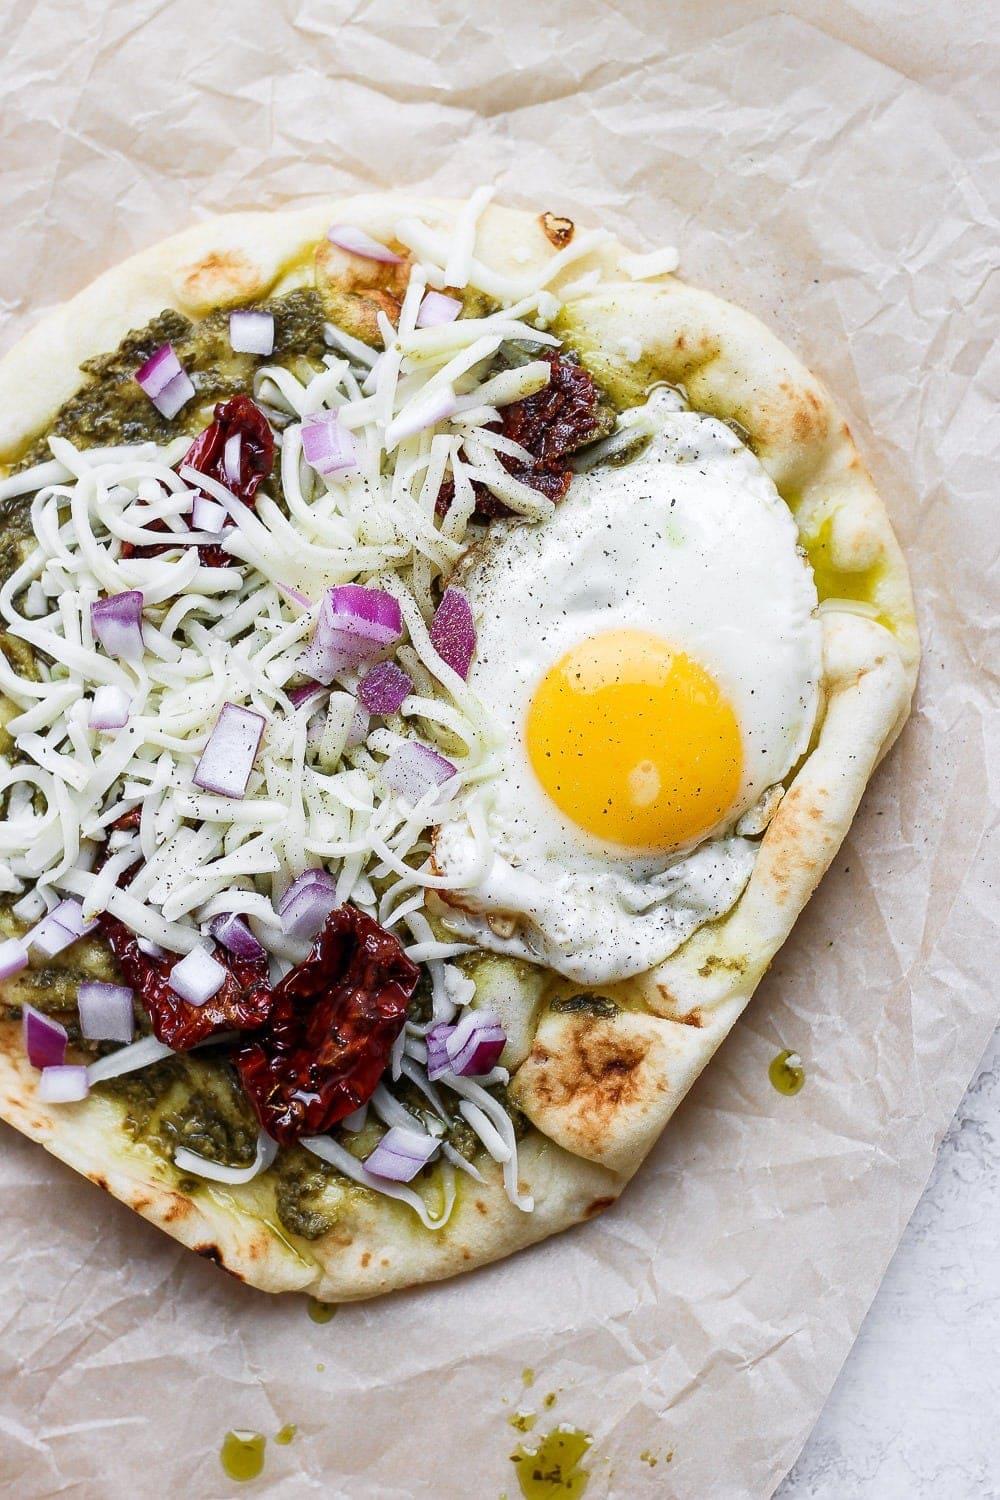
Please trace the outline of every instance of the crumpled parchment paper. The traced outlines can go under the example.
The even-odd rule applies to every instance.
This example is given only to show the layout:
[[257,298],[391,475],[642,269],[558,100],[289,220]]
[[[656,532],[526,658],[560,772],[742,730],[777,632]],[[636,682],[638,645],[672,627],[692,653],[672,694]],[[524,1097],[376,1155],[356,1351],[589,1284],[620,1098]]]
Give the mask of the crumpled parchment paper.
[[[885,497],[912,567],[926,649],[916,715],[873,783],[841,855],[740,1023],[616,1211],[497,1267],[311,1323],[302,1299],[270,1299],[229,1281],[5,1127],[0,1127],[0,1477],[11,1496],[231,1495],[218,1455],[227,1428],[256,1429],[270,1438],[256,1494],[401,1499],[518,1496],[512,1411],[538,1411],[537,1436],[564,1421],[593,1435],[587,1496],[749,1500],[771,1495],[813,1424],[926,1179],[936,1147],[997,1018],[1000,946],[989,884],[989,841],[997,825],[996,578],[996,207],[995,24],[988,7],[750,0],[687,3],[509,0],[497,9],[453,0],[101,3],[8,0],[0,61],[4,177],[2,343],[111,263],[206,214],[370,187],[419,185],[457,194],[494,179],[505,200],[607,224],[641,248],[677,243],[684,273],[765,318],[834,388]],[[794,1099],[770,1088],[766,1065],[782,1046],[802,1052],[809,1081]],[[272,1440],[286,1422],[299,1429],[287,1447]]]

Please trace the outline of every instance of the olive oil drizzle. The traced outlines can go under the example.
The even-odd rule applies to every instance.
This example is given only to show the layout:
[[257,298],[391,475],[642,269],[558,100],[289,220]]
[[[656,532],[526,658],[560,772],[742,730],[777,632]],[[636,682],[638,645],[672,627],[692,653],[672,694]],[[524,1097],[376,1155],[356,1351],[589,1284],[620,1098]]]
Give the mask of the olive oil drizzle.
[[769,1067],[768,1074],[772,1086],[782,1095],[793,1096],[801,1090],[805,1082],[805,1072],[799,1054],[785,1049],[773,1059]]

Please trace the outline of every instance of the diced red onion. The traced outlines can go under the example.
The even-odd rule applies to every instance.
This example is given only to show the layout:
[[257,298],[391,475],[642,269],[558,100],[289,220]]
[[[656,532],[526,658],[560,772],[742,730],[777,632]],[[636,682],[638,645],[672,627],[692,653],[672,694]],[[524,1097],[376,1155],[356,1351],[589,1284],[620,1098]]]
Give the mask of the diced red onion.
[[230,486],[238,485],[241,471],[242,432],[236,430],[226,440],[223,453],[223,468],[226,479]]
[[25,942],[17,938],[11,938],[0,942],[0,981],[8,979],[25,968],[29,960],[28,950]]
[[490,1072],[497,1062],[506,1044],[506,1035],[496,1011],[471,1010],[466,1012],[446,1037],[445,1044],[450,1061],[451,1072],[459,1076],[481,1076]]
[[318,934],[331,911],[337,907],[336,881],[324,870],[316,868],[305,871],[291,884],[279,903],[279,913],[283,931],[287,936],[310,940]]
[[244,309],[231,311],[229,321],[229,334],[231,347],[236,352],[248,353],[258,355],[269,355],[273,353],[275,333],[274,315],[264,312]]
[[195,386],[181,365],[172,345],[168,342],[160,347],[141,367],[136,373],[135,378],[158,411],[166,418],[172,419],[195,393]]
[[217,535],[223,530],[229,519],[227,509],[217,501],[198,492],[194,499],[192,509],[192,519],[195,530]]
[[438,1149],[438,1141],[424,1133],[401,1126],[392,1126],[365,1161],[365,1167],[372,1175],[392,1181],[408,1182],[424,1167]]
[[171,988],[186,1001],[197,1006],[203,1005],[222,988],[228,971],[204,948],[199,946],[193,949],[173,966],[168,981]]
[[390,452],[403,440],[437,424],[456,413],[457,399],[452,388],[446,385],[425,397],[415,397],[403,411],[389,422],[385,429],[385,448]]
[[457,319],[462,309],[462,301],[432,290],[426,293],[421,302],[416,319],[416,327],[421,328],[435,327],[448,324]]
[[78,1102],[86,1098],[89,1092],[88,1067],[80,1065],[56,1065],[47,1067],[42,1071],[37,1090],[37,1096],[41,1102],[56,1104]]
[[467,678],[476,644],[476,629],[470,604],[464,592],[458,588],[449,586],[445,591],[436,612],[429,631],[431,642],[438,654],[463,680]]
[[82,901],[69,896],[59,903],[49,915],[76,938],[88,935],[98,927],[98,921],[96,917],[88,920],[83,917]]
[[348,225],[334,224],[327,232],[326,237],[330,242],[347,251],[361,257],[388,264],[402,264],[402,257],[390,251],[387,247],[356,227]]
[[207,791],[223,796],[239,799],[244,796],[265,727],[265,717],[253,711],[226,702],[223,707],[203,751],[193,778],[194,784]]
[[131,705],[131,697],[122,687],[114,685],[103,685],[96,688],[89,715],[89,727],[99,730],[109,730],[124,727],[128,722]]
[[339,1122],[342,1128],[352,1133],[358,1133],[363,1129],[367,1121],[368,1107],[367,1102],[350,1114],[346,1116]]
[[111,1040],[130,1044],[134,1037],[133,991],[128,987],[95,981],[86,981],[79,986],[77,998],[81,1030],[84,1037],[94,1040]]
[[95,919],[86,923],[82,916],[82,904],[68,897],[28,932],[24,940],[29,947],[33,947],[49,958],[63,951],[80,938],[93,931],[97,924]]
[[24,1049],[31,1065],[38,1069],[62,1065],[65,1060],[68,1035],[65,1027],[26,1003],[22,1008]]
[[430,1081],[434,1081],[445,1073],[452,1071],[452,1063],[447,1046],[447,1040],[456,1027],[442,1023],[436,1026],[426,1035],[427,1059],[427,1076]]
[[141,591],[130,590],[91,603],[91,622],[93,633],[109,655],[131,661],[141,660],[144,649],[142,630],[142,614],[144,599]]
[[324,686],[313,680],[287,689],[287,695],[293,706],[298,707],[303,703],[308,701],[317,694],[324,691]]
[[402,617],[398,602],[386,592],[357,585],[345,585],[329,590],[322,601],[312,642],[300,659],[300,668],[327,686],[341,673],[359,668],[401,637]]
[[363,707],[371,713],[384,715],[397,712],[406,697],[411,693],[413,686],[412,680],[397,664],[384,660],[369,669],[359,683],[357,695]]
[[277,589],[291,601],[299,606],[304,610],[308,610],[312,608],[312,601],[301,592],[288,585],[279,582],[275,585]]
[[245,959],[261,959],[266,957],[266,951],[242,917],[234,913],[228,913],[218,917],[211,922],[210,931],[213,937],[236,956]]
[[334,412],[315,416],[304,422],[301,428],[302,449],[307,462],[320,474],[326,475],[357,468],[356,444],[352,433],[342,426]]
[[427,746],[417,741],[409,741],[397,749],[381,766],[381,776],[387,786],[412,804],[416,804],[431,788],[442,785],[458,772],[454,764]]

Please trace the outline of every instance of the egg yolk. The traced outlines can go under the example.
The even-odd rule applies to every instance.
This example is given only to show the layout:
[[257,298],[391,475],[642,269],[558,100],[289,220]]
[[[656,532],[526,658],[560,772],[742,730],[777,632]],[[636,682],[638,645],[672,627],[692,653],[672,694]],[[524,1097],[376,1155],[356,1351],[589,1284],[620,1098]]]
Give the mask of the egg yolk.
[[526,718],[526,747],[533,769],[552,802],[577,826],[605,840],[634,848],[663,850],[692,841],[718,824],[733,807],[741,782],[743,755],[737,718],[715,680],[698,661],[656,636],[640,630],[617,629],[580,641],[547,672],[535,691]]

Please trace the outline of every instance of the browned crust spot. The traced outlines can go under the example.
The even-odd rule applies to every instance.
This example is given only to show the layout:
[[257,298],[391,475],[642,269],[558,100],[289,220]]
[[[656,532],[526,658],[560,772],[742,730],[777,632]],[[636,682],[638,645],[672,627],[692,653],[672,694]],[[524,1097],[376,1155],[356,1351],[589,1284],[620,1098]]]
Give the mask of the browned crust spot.
[[222,1252],[216,1244],[208,1243],[193,1247],[196,1254],[214,1264],[238,1281],[245,1282],[245,1278],[239,1272],[234,1270],[226,1264]]
[[530,1057],[538,1070],[533,1085],[540,1103],[560,1110],[571,1104],[574,1112],[587,1120],[588,1132],[598,1136],[616,1115],[632,1106],[644,1093],[641,1074],[649,1042],[619,1035],[613,1021],[594,1021],[590,1025],[565,1029],[563,1050],[556,1054],[537,1041]]
[[366,1251],[361,1254],[360,1263],[363,1268],[367,1268],[371,1261],[372,1255],[370,1251]]
[[563,248],[571,242],[575,229],[574,222],[568,217],[556,215],[549,211],[545,211],[539,217],[539,222],[548,240],[557,248]]
[[265,283],[258,267],[242,252],[234,250],[211,253],[180,271],[180,283],[183,299],[198,309],[250,300],[265,291]]
[[613,1205],[617,1200],[613,1197],[598,1197],[592,1201],[584,1211],[584,1217],[589,1218],[601,1213]]

